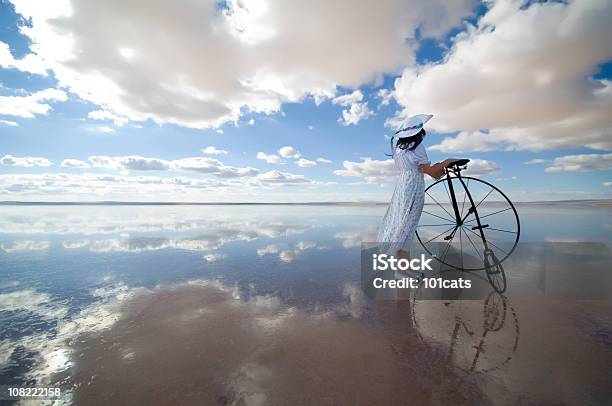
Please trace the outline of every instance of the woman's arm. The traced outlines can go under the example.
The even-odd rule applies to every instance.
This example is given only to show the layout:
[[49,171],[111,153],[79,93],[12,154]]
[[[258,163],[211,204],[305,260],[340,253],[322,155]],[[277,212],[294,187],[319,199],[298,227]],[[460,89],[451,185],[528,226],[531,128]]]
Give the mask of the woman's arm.
[[446,166],[447,167],[457,160],[451,158],[435,164],[433,165],[428,164],[424,164],[418,165],[421,171],[436,179],[440,179],[444,175],[445,171]]

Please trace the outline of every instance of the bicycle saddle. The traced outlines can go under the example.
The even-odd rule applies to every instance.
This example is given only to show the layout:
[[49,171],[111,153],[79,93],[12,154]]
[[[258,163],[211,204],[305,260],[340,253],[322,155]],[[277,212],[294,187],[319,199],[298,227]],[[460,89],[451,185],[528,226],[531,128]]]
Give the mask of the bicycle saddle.
[[467,165],[470,161],[470,159],[459,159],[448,166],[449,168],[454,167],[462,167]]

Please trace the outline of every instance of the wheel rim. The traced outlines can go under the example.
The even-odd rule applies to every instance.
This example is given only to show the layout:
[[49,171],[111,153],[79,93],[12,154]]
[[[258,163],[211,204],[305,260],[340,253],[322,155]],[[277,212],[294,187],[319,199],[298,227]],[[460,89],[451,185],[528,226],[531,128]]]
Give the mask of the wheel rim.
[[[451,180],[460,216],[465,221],[458,227],[451,201],[447,178],[436,181],[425,189],[425,204],[416,234],[419,241],[426,251],[440,262],[452,268],[469,271],[486,270],[484,258],[485,249],[492,249],[499,263],[507,259],[515,249],[520,237],[520,223],[515,207],[505,194],[492,184],[477,178],[451,176]],[[489,225],[481,230],[485,237],[483,241],[477,226],[476,213],[468,213],[471,206],[470,195],[482,224]]]

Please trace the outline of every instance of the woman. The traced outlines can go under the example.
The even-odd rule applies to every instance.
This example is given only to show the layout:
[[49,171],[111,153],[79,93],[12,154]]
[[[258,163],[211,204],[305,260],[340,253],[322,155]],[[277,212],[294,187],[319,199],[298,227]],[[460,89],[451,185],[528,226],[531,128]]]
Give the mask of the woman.
[[393,136],[399,138],[394,148],[392,137],[391,144],[395,165],[399,172],[399,176],[395,190],[377,237],[377,242],[383,243],[383,251],[398,258],[409,258],[409,246],[414,237],[424,204],[424,173],[436,179],[441,178],[445,172],[445,168],[452,164],[457,159],[448,159],[442,162],[431,165],[422,141],[426,133],[422,126],[434,116],[424,114],[419,114],[409,118]]

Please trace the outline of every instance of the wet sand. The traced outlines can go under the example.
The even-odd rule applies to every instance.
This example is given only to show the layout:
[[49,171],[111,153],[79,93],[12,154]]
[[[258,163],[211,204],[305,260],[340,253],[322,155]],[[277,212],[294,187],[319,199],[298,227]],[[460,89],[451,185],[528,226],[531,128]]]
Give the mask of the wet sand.
[[523,301],[510,303],[497,297],[487,301],[382,301],[370,303],[355,313],[343,306],[322,312],[305,312],[294,307],[288,307],[272,296],[256,296],[247,300],[237,297],[237,292],[220,284],[203,282],[165,288],[140,294],[124,305],[120,318],[111,329],[79,339],[73,353],[75,360],[71,380],[75,386],[74,399],[77,404],[249,404],[440,404],[444,405],[479,404],[606,404],[612,396],[610,387],[612,358],[609,314],[612,310],[612,302]]
[[87,338],[75,348],[76,362],[72,379],[77,388],[73,396],[77,404],[324,404],[465,404],[484,403],[475,378],[458,372],[442,349],[418,339],[413,328],[409,302],[394,303],[386,302],[372,314],[356,319],[341,311],[307,313],[295,308],[288,308],[272,297],[256,297],[246,301],[235,298],[231,290],[218,286],[185,285],[140,295],[125,306],[121,318],[110,330]]

